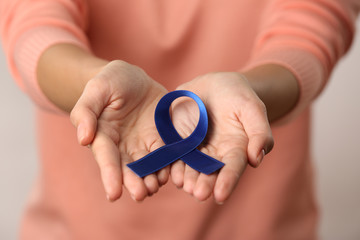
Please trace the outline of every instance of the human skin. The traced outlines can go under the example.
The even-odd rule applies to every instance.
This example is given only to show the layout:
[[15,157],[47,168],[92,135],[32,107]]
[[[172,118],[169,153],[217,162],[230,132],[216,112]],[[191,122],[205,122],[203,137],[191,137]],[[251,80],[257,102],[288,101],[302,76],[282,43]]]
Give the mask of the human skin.
[[[122,195],[122,185],[126,188],[135,201],[141,201],[157,192],[160,186],[167,182],[170,174],[170,166],[143,178],[139,178],[125,164],[134,161],[163,145],[162,141],[156,130],[153,120],[153,113],[159,99],[167,93],[166,89],[148,76],[145,72],[138,67],[119,60],[110,62],[98,58],[77,46],[69,44],[58,44],[50,47],[40,57],[37,70],[38,82],[44,94],[59,108],[71,114],[71,121],[77,129],[78,140],[81,145],[90,147],[99,166],[107,198],[112,202]],[[265,154],[271,151],[273,144],[270,123],[288,113],[295,106],[299,93],[298,85],[294,76],[286,69],[277,65],[263,65],[242,73],[234,72],[225,72],[211,73],[195,78],[177,88],[193,91],[203,100],[208,110],[210,121],[209,135],[200,150],[226,163],[220,171],[210,175],[201,174],[177,160],[171,167],[171,178],[174,183],[202,202],[213,195],[216,203],[223,203],[231,194],[248,163],[254,167],[259,166]],[[183,99],[173,106],[173,121],[180,135],[186,136],[196,124],[197,117],[193,102]],[[180,113],[185,117],[179,118]]]

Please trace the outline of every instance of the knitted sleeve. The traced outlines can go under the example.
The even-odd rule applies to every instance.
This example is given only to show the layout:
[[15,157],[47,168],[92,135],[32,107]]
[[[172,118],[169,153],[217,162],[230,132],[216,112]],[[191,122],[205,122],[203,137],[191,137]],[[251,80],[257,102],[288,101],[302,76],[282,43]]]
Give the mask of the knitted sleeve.
[[87,39],[84,32],[86,28],[87,18],[86,4],[81,0],[2,0],[0,3],[0,28],[3,46],[12,75],[15,80],[22,90],[28,94],[36,104],[43,108],[51,110],[57,109],[45,96],[42,92],[37,82],[36,73],[37,64],[40,57],[44,50],[54,44],[61,43],[68,43],[75,44],[85,49],[89,49]]
[[350,47],[354,33],[355,25],[355,21],[360,5],[360,1],[356,0],[275,0],[270,2],[267,10],[263,16],[257,39],[250,64],[245,68],[249,68],[268,63],[275,63],[283,66],[292,72],[295,76],[298,82],[300,89],[300,95],[297,103],[293,110],[277,122],[286,122],[297,116],[300,112],[306,108],[309,104],[321,91],[326,83],[335,64],[346,52]]

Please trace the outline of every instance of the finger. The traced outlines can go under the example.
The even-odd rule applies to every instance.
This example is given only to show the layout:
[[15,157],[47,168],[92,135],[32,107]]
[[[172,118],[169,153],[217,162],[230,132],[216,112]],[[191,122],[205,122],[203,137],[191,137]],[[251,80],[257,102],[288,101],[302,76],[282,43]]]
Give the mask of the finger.
[[171,165],[170,174],[172,181],[178,188],[182,188],[184,184],[184,179],[185,165],[183,161],[179,160],[178,160]]
[[261,163],[266,153],[270,152],[273,147],[274,142],[271,131],[270,125],[267,118],[266,109],[263,103],[255,103],[245,109],[247,110],[242,115],[241,120],[249,140],[247,151],[248,155],[248,159],[251,166],[256,167]]
[[247,157],[244,150],[245,149],[237,148],[224,155],[222,160],[225,164],[223,168],[220,171],[216,180],[214,191],[214,198],[217,203],[222,204],[230,195],[234,189],[240,177],[244,171],[247,165]]
[[122,161],[123,179],[124,185],[128,191],[134,201],[143,201],[148,195],[148,189],[143,179],[136,175],[126,164],[127,164],[133,161],[131,157],[125,154],[123,154]]
[[92,142],[96,132],[97,120],[99,116],[103,110],[105,106],[106,90],[103,85],[98,83],[100,82],[94,79],[89,81],[84,90],[81,96],[71,112],[70,118],[73,125],[77,128],[77,132],[78,142],[82,145],[87,145]]
[[[148,195],[150,196],[157,192],[159,189],[159,183],[156,172],[148,175],[143,178],[144,183],[147,189]],[[145,156],[149,153],[147,150],[140,150],[135,152],[131,155],[132,159],[136,160],[140,159]]]
[[168,166],[158,171],[157,174],[159,185],[162,186],[166,184],[169,178],[170,172],[170,166]]
[[96,136],[91,147],[93,154],[98,165],[100,169],[101,176],[105,191],[107,195],[108,200],[114,201],[120,197],[122,193],[122,177],[120,160],[119,151],[117,147],[111,139],[106,135],[100,132]]
[[199,172],[193,169],[187,165],[185,167],[184,177],[184,181],[183,190],[188,193],[192,195],[198,178],[200,174]]
[[208,175],[201,173],[200,176],[199,176],[194,189],[194,194],[193,192],[194,197],[200,201],[204,201],[210,197],[214,190],[215,182],[216,184],[216,179],[218,175],[219,174],[215,173]]
[[83,145],[84,146],[91,144],[95,135],[96,130],[97,126],[97,116],[87,109],[80,107],[78,107],[72,111],[71,116],[72,119],[76,118],[82,120],[73,120],[78,122],[77,125],[73,124],[77,127],[77,136],[79,144]]
[[146,186],[148,192],[148,196],[151,196],[157,192],[158,192],[159,188],[159,184],[157,176],[158,175],[154,173],[149,175],[148,175],[144,177],[144,182]]
[[[162,186],[167,183],[168,179],[169,179],[170,171],[170,166],[166,166],[166,167],[161,169],[156,173],[158,181],[159,186]],[[160,136],[158,136],[159,140],[156,141],[150,146],[149,151],[152,152],[161,147],[165,144],[163,142],[160,138]]]

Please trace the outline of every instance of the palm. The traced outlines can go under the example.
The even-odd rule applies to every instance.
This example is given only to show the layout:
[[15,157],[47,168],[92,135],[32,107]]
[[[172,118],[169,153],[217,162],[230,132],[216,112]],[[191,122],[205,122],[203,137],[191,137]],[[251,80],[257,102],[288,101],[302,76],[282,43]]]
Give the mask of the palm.
[[[183,187],[185,191],[193,195],[200,200],[204,200],[214,193],[215,201],[222,202],[230,195],[238,180],[248,163],[249,155],[253,152],[249,143],[249,134],[253,129],[257,129],[259,134],[266,128],[266,135],[269,136],[269,127],[263,112],[260,117],[256,105],[261,102],[247,85],[246,83],[240,81],[235,74],[220,73],[206,75],[194,80],[179,87],[181,89],[185,89],[195,92],[204,102],[207,108],[210,122],[207,136],[200,148],[201,151],[225,163],[225,166],[217,173],[209,175],[201,174],[180,162],[176,162],[173,166],[171,172],[174,183]],[[173,110],[173,121],[180,135],[184,137],[190,134],[197,124],[198,114],[196,110],[197,107],[195,103],[188,99],[184,99],[174,104]],[[255,106],[254,109],[249,109],[248,106]],[[258,128],[259,122],[261,126]]]
[[114,200],[120,197],[122,185],[126,187],[135,200],[141,200],[157,191],[160,185],[165,183],[168,175],[165,169],[157,175],[153,174],[148,176],[143,179],[136,175],[125,165],[142,157],[154,149],[159,147],[163,144],[161,139],[156,130],[153,118],[154,110],[159,99],[167,92],[163,87],[152,80],[142,70],[130,65],[125,65],[126,69],[124,69],[123,63],[114,63],[104,68],[100,74],[86,86],[83,94],[79,100],[72,113],[73,122],[80,121],[85,125],[87,124],[88,134],[84,139],[80,140],[81,144],[85,145],[90,144],[95,158],[99,165],[103,183],[109,199]]
[[[227,153],[232,151],[233,149],[240,148],[244,149],[247,144],[248,140],[242,124],[237,119],[233,119],[228,113],[231,113],[231,107],[225,106],[215,113],[211,107],[207,107],[209,119],[209,124],[207,136],[199,148],[203,152],[217,159],[221,160]],[[196,103],[188,99],[184,99],[176,103],[172,110],[173,121],[176,129],[183,138],[188,137],[196,126],[198,119],[198,111]],[[201,92],[197,94],[201,96]]]
[[145,150],[150,150],[152,144],[160,140],[160,138],[156,130],[153,119],[154,110],[157,102],[166,92],[159,89],[151,96],[144,96],[133,101],[129,101],[126,105],[115,107],[111,106],[117,104],[113,102],[108,104],[98,119],[98,133],[103,133],[110,137],[119,150],[127,154],[135,161],[138,157],[138,153]]

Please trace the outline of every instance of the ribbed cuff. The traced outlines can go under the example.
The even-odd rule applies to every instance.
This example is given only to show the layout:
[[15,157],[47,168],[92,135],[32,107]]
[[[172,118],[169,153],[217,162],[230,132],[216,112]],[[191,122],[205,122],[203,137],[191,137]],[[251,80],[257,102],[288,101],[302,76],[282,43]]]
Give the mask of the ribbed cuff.
[[252,61],[241,71],[244,71],[265,64],[276,64],[284,67],[293,73],[298,82],[299,88],[299,98],[294,108],[288,113],[273,123],[276,124],[283,124],[288,122],[297,116],[305,109],[320,92],[324,86],[328,75],[325,71],[319,60],[313,55],[305,50],[283,47],[273,48],[271,50],[263,51],[254,57]]
[[56,28],[45,26],[39,26],[28,31],[23,34],[16,43],[12,52],[14,57],[12,69],[17,82],[20,86],[32,99],[39,107],[55,112],[59,112],[59,110],[43,93],[37,81],[37,65],[40,57],[45,50],[51,46],[56,44],[63,43],[73,44],[83,48],[89,50],[86,42],[83,42],[67,31],[60,28]]

